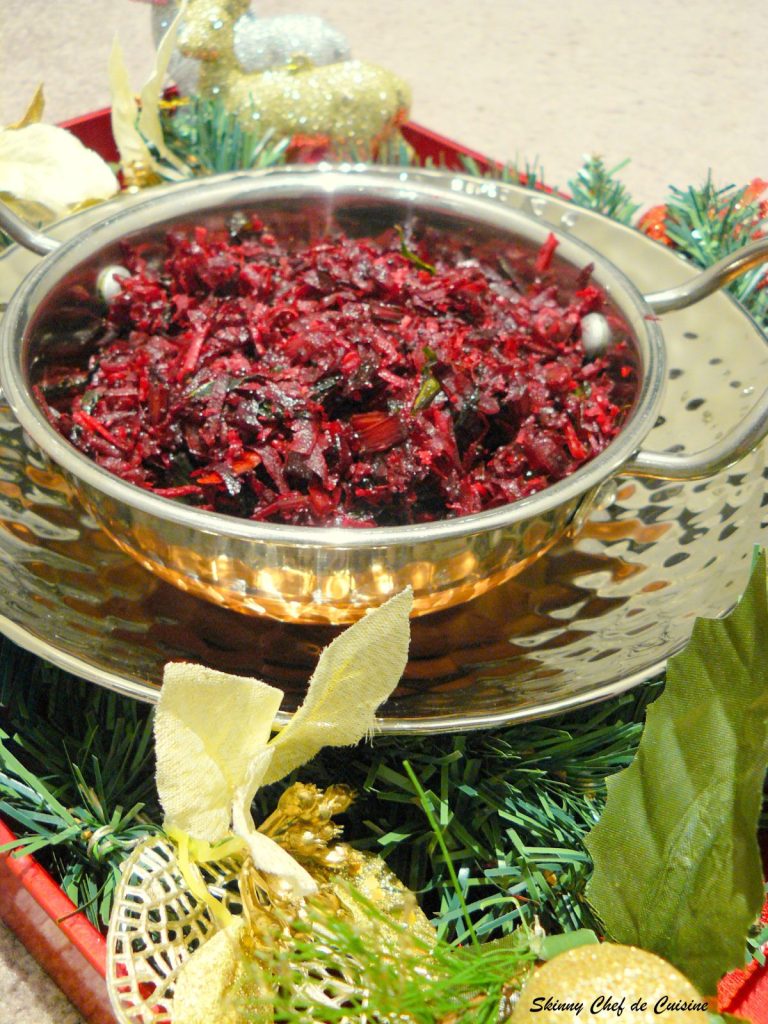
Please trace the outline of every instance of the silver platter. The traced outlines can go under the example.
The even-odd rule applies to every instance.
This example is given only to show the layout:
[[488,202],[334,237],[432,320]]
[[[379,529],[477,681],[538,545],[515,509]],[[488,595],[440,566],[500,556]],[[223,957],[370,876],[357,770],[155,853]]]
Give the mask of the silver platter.
[[[764,539],[768,526],[760,510],[768,502],[764,454],[759,450],[728,472],[705,481],[683,484],[619,478],[576,540],[563,542],[513,581],[463,606],[413,620],[410,662],[399,690],[381,711],[380,728],[386,733],[421,733],[466,730],[542,717],[607,698],[656,675],[690,635],[695,616],[719,617],[733,605],[747,580],[753,546]],[[0,630],[22,646],[85,679],[141,700],[156,700],[165,661],[181,659],[260,678],[285,690],[284,717],[297,708],[320,649],[338,632],[331,627],[291,625],[225,611],[164,584],[119,552],[73,499],[64,481],[28,444],[6,406],[0,402]],[[726,295],[718,294],[690,309],[662,317],[671,368],[662,413],[647,442],[653,450],[693,450],[713,444],[748,411],[756,395],[755,382],[768,378],[768,344],[751,318]],[[634,231],[557,199],[515,189],[515,200],[524,209],[592,245],[620,267],[644,293],[686,281],[692,269],[673,253]],[[14,247],[0,256],[0,300],[5,300],[36,259]],[[104,216],[109,207],[101,206],[66,220],[51,233],[66,239]]]

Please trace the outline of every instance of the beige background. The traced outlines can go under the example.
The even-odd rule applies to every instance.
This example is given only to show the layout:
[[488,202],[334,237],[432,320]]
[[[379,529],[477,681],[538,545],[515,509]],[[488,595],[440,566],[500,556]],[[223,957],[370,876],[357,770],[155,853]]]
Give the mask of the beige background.
[[[262,0],[254,5],[261,14],[308,10],[324,16],[348,34],[356,56],[385,64],[411,82],[414,92],[413,119],[502,159],[539,157],[553,184],[563,184],[576,171],[585,152],[598,152],[613,163],[632,158],[624,177],[643,202],[658,201],[669,183],[684,186],[700,181],[710,166],[722,185],[768,174],[765,66],[768,53],[768,18],[763,0],[739,0],[731,4],[706,0],[547,0],[282,0]],[[45,81],[53,121],[108,103],[105,68],[112,35],[119,32],[138,86],[149,63],[150,41],[148,5],[130,0],[0,0],[0,31],[4,36],[4,58],[0,75],[0,124],[19,115],[36,82]]]
[[[622,176],[639,201],[649,204],[663,200],[668,185],[700,184],[710,167],[718,184],[743,184],[757,176],[768,177],[768,127],[766,116],[766,59],[768,55],[768,21],[764,1],[680,0],[494,0],[265,0],[254,5],[262,16],[293,10],[321,14],[349,35],[355,55],[391,67],[411,83],[414,93],[413,119],[499,159],[539,159],[551,184],[563,185],[576,173],[584,153],[599,153],[612,164],[631,158]],[[56,121],[108,104],[106,59],[114,32],[119,32],[137,88],[150,67],[151,51],[148,7],[132,0],[0,0],[0,125],[19,117],[38,80],[46,84],[49,120]],[[12,938],[0,927],[0,1024],[76,1024],[79,1016],[47,988]]]

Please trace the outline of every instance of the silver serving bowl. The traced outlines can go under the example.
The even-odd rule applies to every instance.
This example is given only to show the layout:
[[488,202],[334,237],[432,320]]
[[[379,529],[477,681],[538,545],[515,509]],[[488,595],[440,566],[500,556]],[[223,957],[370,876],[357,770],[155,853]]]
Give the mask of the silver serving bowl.
[[256,211],[271,227],[310,239],[336,226],[351,234],[379,233],[383,228],[413,221],[455,232],[484,246],[516,240],[536,251],[552,229],[514,209],[505,186],[441,172],[318,166],[236,174],[180,185],[112,215],[62,245],[25,227],[3,212],[0,224],[26,246],[47,256],[15,292],[0,326],[0,382],[17,419],[35,444],[64,472],[81,501],[120,548],[181,589],[232,609],[298,622],[348,623],[408,585],[413,588],[417,615],[467,601],[516,574],[583,521],[605,485],[619,471],[669,480],[710,476],[746,455],[768,432],[768,390],[734,432],[706,451],[684,456],[642,450],[643,441],[656,420],[666,374],[664,342],[657,314],[692,303],[768,255],[768,240],[763,239],[679,289],[644,297],[615,266],[589,247],[558,231],[558,273],[566,290],[586,264],[594,264],[592,280],[606,292],[630,339],[639,373],[637,396],[618,436],[599,456],[565,479],[532,496],[488,512],[420,525],[358,529],[299,527],[251,521],[191,508],[122,481],[83,456],[51,427],[32,393],[36,365],[66,334],[61,325],[71,322],[71,344],[82,342],[82,324],[98,310],[98,275],[106,265],[119,263],[121,242],[158,241],[170,227],[197,224],[221,228],[234,213]]

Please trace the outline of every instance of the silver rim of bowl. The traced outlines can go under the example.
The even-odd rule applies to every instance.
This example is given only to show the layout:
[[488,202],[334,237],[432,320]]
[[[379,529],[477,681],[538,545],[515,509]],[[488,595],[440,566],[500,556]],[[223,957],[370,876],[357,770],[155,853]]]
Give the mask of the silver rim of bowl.
[[[0,383],[20,425],[51,460],[78,481],[145,514],[211,534],[316,547],[360,547],[433,541],[499,529],[544,513],[587,492],[615,474],[638,449],[654,424],[662,395],[665,370],[663,336],[652,310],[626,275],[595,250],[545,222],[538,221],[506,203],[513,193],[502,184],[478,180],[449,172],[370,168],[363,165],[321,165],[229,174],[175,186],[170,191],[113,214],[88,230],[66,241],[29,274],[13,296],[0,325]],[[574,474],[529,497],[489,511],[428,523],[402,526],[354,528],[293,526],[244,520],[219,513],[198,510],[127,483],[93,463],[56,432],[41,411],[29,388],[24,363],[25,330],[54,287],[65,275],[117,239],[217,208],[255,206],[259,194],[292,198],[315,192],[320,195],[349,194],[409,201],[426,200],[442,212],[469,215],[488,225],[504,228],[540,246],[551,232],[558,238],[558,256],[576,267],[594,263],[592,279],[608,294],[633,330],[640,359],[641,379],[633,410],[615,440],[601,453]]]

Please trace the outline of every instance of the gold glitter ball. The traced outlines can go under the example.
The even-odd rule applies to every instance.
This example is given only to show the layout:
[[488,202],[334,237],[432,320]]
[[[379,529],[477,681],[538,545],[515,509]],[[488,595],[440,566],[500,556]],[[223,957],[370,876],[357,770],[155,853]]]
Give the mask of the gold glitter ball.
[[514,1024],[657,1024],[706,1024],[708,1003],[696,990],[689,980],[670,964],[656,955],[632,946],[604,943],[580,946],[554,958],[536,970],[524,988],[511,1019]]

